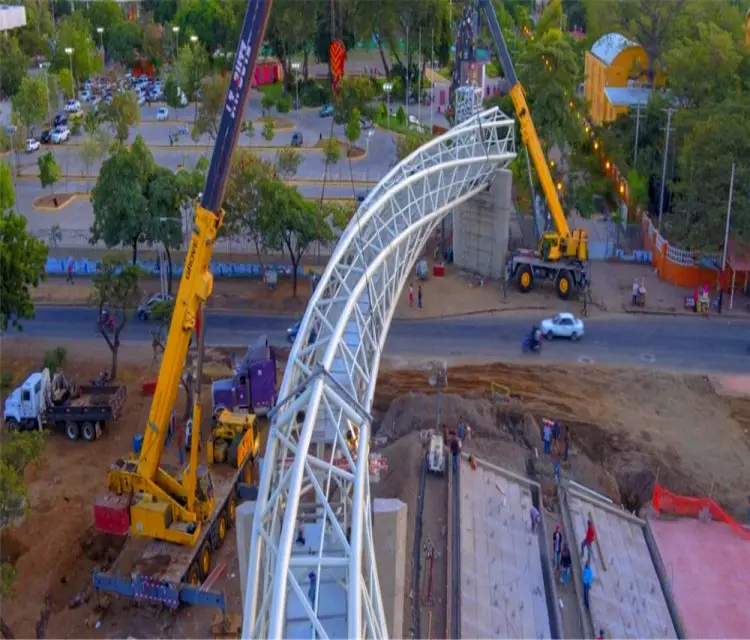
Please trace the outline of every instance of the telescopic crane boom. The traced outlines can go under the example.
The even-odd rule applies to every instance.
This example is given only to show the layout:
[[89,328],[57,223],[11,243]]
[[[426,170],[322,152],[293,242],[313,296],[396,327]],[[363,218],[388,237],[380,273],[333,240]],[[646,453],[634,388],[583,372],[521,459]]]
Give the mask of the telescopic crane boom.
[[213,486],[208,471],[198,465],[198,445],[200,430],[201,412],[199,392],[195,394],[192,420],[190,460],[188,465],[176,478],[160,466],[171,416],[175,403],[193,332],[199,325],[201,350],[203,333],[199,320],[205,303],[212,293],[213,277],[209,270],[217,233],[222,221],[221,203],[232,154],[240,132],[240,127],[254,68],[272,5],[272,0],[250,0],[243,24],[221,121],[208,173],[207,183],[200,202],[196,207],[193,229],[178,292],[139,459],[135,461],[120,459],[113,464],[108,475],[109,488],[119,494],[133,494],[130,510],[130,529],[132,533],[185,545],[193,545],[201,534],[201,524],[210,518],[214,508]]
[[524,89],[518,79],[491,0],[478,0],[478,7],[484,11],[495,48],[505,76],[511,87],[509,93],[519,120],[522,140],[531,158],[540,182],[555,228],[555,232],[544,233],[540,241],[539,251],[544,260],[553,261],[566,258],[584,262],[588,260],[587,232],[582,229],[571,230],[568,224],[538,136],[526,101]]

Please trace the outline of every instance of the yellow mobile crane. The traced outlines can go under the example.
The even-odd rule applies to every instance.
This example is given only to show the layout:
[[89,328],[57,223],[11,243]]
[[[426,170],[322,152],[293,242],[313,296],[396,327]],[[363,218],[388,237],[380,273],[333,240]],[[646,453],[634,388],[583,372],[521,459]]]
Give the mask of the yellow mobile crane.
[[[211,552],[223,543],[227,528],[234,522],[236,501],[251,459],[258,449],[258,438],[251,415],[229,425],[238,438],[233,464],[213,467],[214,477],[198,461],[201,417],[200,376],[196,379],[188,465],[177,471],[171,471],[160,464],[193,330],[197,329],[199,336],[198,370],[203,350],[205,327],[201,321],[203,308],[212,291],[213,279],[209,266],[217,233],[222,221],[221,201],[233,150],[238,137],[255,64],[273,0],[250,0],[242,28],[225,105],[204,191],[196,209],[192,235],[187,254],[149,416],[138,460],[120,459],[111,465],[108,475],[109,494],[99,499],[95,507],[95,524],[100,531],[122,535],[131,534],[121,554],[131,556],[106,574],[98,572],[94,577],[95,588],[151,602],[158,601],[175,608],[182,602],[218,604],[197,591],[183,590],[181,583],[197,584],[209,576]],[[166,547],[155,540],[173,543],[174,548]]]
[[478,0],[478,5],[484,12],[495,48],[506,78],[511,87],[509,93],[520,124],[521,137],[536,170],[556,231],[544,232],[540,238],[537,255],[521,253],[512,257],[512,276],[517,278],[521,292],[528,292],[533,288],[535,279],[553,279],[559,298],[568,299],[574,287],[583,288],[588,277],[588,235],[585,229],[570,229],[566,218],[526,101],[524,90],[517,77],[491,0]]

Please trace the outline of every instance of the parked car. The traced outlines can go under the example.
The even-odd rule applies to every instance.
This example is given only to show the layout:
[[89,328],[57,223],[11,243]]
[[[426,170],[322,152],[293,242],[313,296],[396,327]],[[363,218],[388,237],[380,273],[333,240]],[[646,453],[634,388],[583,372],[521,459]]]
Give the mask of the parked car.
[[158,109],[156,116],[157,121],[164,121],[168,120],[169,116],[169,109],[165,107],[162,107]]
[[81,105],[80,101],[76,100],[69,100],[66,104],[64,108],[66,112],[73,112],[77,111],[81,109]]
[[333,116],[334,112],[334,108],[332,104],[327,104],[320,108],[319,115],[321,117],[329,117]]
[[28,138],[26,142],[26,149],[27,153],[32,153],[40,148],[40,142],[34,138]]
[[78,109],[78,110],[70,112],[69,116],[71,120],[75,119],[79,119],[84,117],[84,113],[82,109]]
[[367,118],[361,116],[360,121],[360,129],[363,130],[368,130],[373,128],[373,124],[371,120]]
[[[302,323],[301,319],[295,323],[291,327],[287,329],[287,340],[290,345],[293,345],[296,339],[300,329]],[[315,343],[317,336],[317,327],[314,326],[310,332],[310,344]]]
[[51,142],[54,144],[60,144],[70,138],[70,131],[67,126],[57,126],[53,131],[51,135]]
[[68,118],[67,114],[62,113],[58,113],[55,117],[53,123],[53,127],[63,126],[67,126],[68,122]]
[[291,146],[296,147],[301,147],[303,144],[303,134],[300,132],[294,132],[291,142]]
[[568,338],[572,340],[576,340],[584,335],[584,322],[570,313],[565,312],[559,314],[553,318],[549,318],[542,321],[541,326],[541,331],[545,338],[550,339],[558,337]]
[[145,321],[149,319],[155,306],[160,303],[170,301],[174,298],[168,294],[158,293],[153,295],[137,308],[136,313],[137,318]]
[[79,100],[86,102],[91,100],[93,93],[87,88],[80,92],[79,96]]
[[43,144],[49,144],[51,141],[51,131],[48,129],[46,129],[42,131],[40,138],[40,142]]

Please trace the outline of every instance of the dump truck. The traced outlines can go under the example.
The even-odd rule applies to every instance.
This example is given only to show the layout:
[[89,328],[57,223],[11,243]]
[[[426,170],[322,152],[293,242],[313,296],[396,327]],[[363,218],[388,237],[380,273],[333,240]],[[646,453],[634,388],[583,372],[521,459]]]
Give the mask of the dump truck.
[[101,386],[79,386],[69,383],[62,370],[51,376],[48,368],[40,372],[34,372],[6,398],[3,417],[6,428],[10,431],[41,429],[45,426],[55,427],[63,430],[68,439],[75,441],[81,439],[90,442],[100,437],[106,424],[115,420],[120,416],[126,397],[126,389],[125,385]]

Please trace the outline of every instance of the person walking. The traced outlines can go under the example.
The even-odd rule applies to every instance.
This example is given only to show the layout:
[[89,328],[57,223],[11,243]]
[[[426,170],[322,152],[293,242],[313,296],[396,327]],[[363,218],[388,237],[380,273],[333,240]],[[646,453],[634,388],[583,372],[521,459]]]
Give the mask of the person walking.
[[456,474],[458,470],[458,462],[459,450],[460,450],[458,438],[454,437],[451,442],[450,448],[452,453],[453,473]]
[[308,596],[312,607],[315,608],[316,588],[316,575],[314,571],[310,571],[308,575],[310,582],[308,592]]
[[583,570],[582,576],[583,594],[584,602],[586,609],[590,609],[590,592],[593,584],[594,576],[594,571],[589,561],[587,561]]
[[418,308],[421,309],[423,308],[423,296],[422,289],[421,285],[419,285],[417,294],[418,298]]
[[559,458],[554,461],[556,462],[555,463],[553,469],[555,484],[559,486],[560,482],[561,470],[561,466]]
[[559,453],[559,442],[561,434],[561,426],[559,420],[554,420],[552,426],[552,450],[553,454],[557,456]]
[[560,562],[561,572],[561,583],[567,586],[570,575],[570,571],[572,566],[572,558],[570,550],[567,543],[563,543]]
[[410,283],[408,293],[409,307],[413,307],[414,303],[414,294],[413,285],[411,284]]
[[551,451],[551,425],[549,420],[545,419],[543,429],[544,451],[545,455],[549,455]]
[[566,464],[568,461],[570,448],[572,439],[571,438],[570,428],[567,424],[565,427],[564,443],[564,447],[563,460]]
[[587,521],[587,527],[584,539],[581,544],[581,556],[583,559],[584,550],[588,551],[587,552],[587,563],[591,560],[592,550],[592,546],[596,538],[596,534],[594,526],[592,521],[589,518]]
[[560,565],[562,552],[562,534],[560,529],[560,525],[558,524],[555,529],[552,540],[553,544],[553,561],[555,570],[557,573],[560,569]]
[[67,275],[66,282],[70,282],[71,286],[72,285],[74,284],[73,273],[73,262],[72,260],[68,262],[67,271]]

